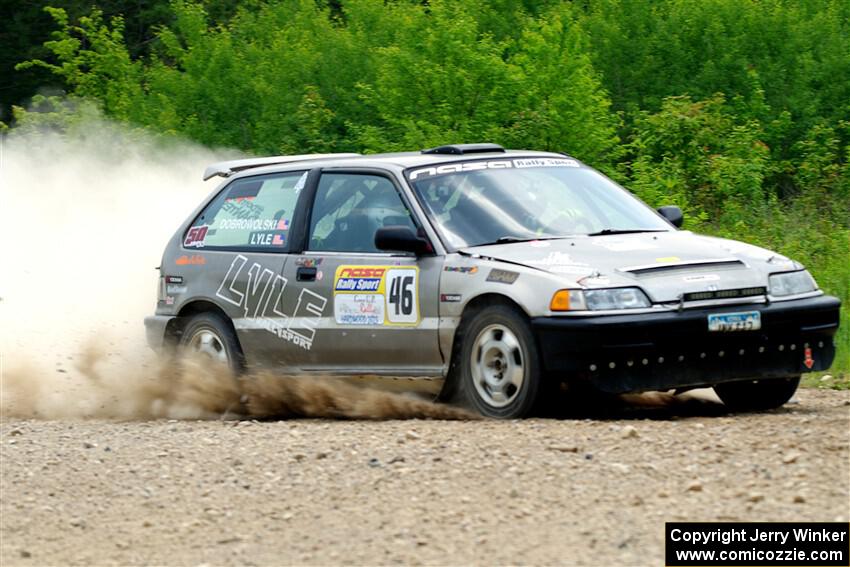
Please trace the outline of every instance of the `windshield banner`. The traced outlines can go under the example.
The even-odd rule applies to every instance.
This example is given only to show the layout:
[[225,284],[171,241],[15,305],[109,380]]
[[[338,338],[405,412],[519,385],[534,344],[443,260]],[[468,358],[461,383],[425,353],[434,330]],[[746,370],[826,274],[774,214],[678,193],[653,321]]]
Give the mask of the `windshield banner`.
[[565,158],[537,157],[539,158],[524,158],[476,161],[447,164],[416,169],[409,173],[409,179],[412,181],[423,178],[462,172],[487,170],[492,169],[501,169],[543,167],[581,167],[576,160]]

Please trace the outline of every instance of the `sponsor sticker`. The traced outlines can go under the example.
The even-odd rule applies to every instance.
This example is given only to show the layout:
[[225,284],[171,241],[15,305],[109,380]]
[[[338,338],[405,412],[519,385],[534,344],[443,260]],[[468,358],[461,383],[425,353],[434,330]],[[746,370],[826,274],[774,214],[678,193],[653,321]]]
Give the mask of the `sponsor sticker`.
[[237,201],[235,202],[249,201],[253,200],[258,194],[263,185],[263,181],[251,180],[243,180],[232,185],[230,190],[226,198],[226,201]]
[[462,301],[462,294],[440,294],[440,302],[451,303],[457,303]]
[[698,275],[693,275],[685,276],[681,279],[686,282],[702,282],[717,281],[721,278],[715,274],[700,274]]
[[491,282],[507,284],[509,285],[514,283],[518,278],[520,274],[516,272],[498,269],[492,269],[486,280],[486,281]]
[[200,225],[202,226],[193,227],[189,229],[184,240],[184,247],[203,247],[204,245],[205,238],[209,229],[209,225]]
[[175,260],[175,264],[179,266],[192,265],[205,265],[206,263],[205,257],[201,255],[194,255],[190,256],[186,255],[182,255]]
[[624,240],[606,238],[608,239],[598,240],[593,242],[594,245],[602,247],[615,252],[624,252],[642,250],[648,250],[657,248],[657,246],[647,242],[637,239],[622,239]]
[[387,267],[339,267],[337,271],[334,288],[335,292],[376,292],[383,293],[381,287],[383,283],[383,277],[386,271]]
[[580,167],[579,163],[573,159],[540,157],[542,158],[527,158],[475,161],[447,164],[422,168],[410,172],[409,177],[412,182],[420,178],[444,175],[453,173],[499,169],[543,167]]
[[321,265],[324,259],[320,257],[296,257],[295,262],[296,266],[301,267],[309,267],[307,268],[317,267]]
[[577,161],[571,159],[555,158],[528,158],[526,159],[514,159],[513,161],[515,168],[544,167],[572,167],[576,168],[580,166]]
[[405,266],[343,266],[337,268],[334,281],[334,313],[336,322],[341,325],[381,326],[386,325],[417,325],[419,321],[418,268]]
[[298,180],[295,185],[293,189],[297,196],[305,186],[308,174],[308,172],[304,172]]
[[252,202],[252,198],[245,198],[241,199],[227,199],[222,206],[222,210],[230,214],[234,218],[238,219],[251,220],[258,219],[262,214],[264,207]]
[[449,272],[453,272],[467,274],[475,274],[478,270],[478,266],[445,266],[443,271]]
[[529,263],[538,266],[586,266],[587,264],[578,263],[573,260],[570,255],[556,251],[549,253],[545,258],[530,261]]
[[374,326],[383,325],[385,320],[384,297],[379,294],[340,294],[335,297],[335,318],[337,323],[347,325],[367,325]]

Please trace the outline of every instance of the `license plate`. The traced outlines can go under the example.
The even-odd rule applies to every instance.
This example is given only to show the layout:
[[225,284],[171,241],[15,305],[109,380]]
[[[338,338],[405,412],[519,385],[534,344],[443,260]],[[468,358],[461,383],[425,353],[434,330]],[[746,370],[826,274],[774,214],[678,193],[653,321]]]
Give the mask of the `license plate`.
[[746,331],[757,330],[761,328],[760,312],[756,311],[734,313],[714,314],[708,314],[708,330],[711,332],[723,332]]

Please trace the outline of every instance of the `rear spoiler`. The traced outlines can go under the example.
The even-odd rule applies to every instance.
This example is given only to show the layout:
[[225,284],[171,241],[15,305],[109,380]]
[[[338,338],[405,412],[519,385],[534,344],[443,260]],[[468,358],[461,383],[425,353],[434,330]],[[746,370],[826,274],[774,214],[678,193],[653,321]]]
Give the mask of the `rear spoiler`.
[[203,176],[204,181],[216,176],[227,177],[242,170],[265,166],[290,163],[304,161],[311,161],[330,158],[344,158],[357,157],[361,155],[357,153],[330,153],[326,154],[310,154],[286,156],[276,156],[260,158],[252,158],[215,163],[207,167]]

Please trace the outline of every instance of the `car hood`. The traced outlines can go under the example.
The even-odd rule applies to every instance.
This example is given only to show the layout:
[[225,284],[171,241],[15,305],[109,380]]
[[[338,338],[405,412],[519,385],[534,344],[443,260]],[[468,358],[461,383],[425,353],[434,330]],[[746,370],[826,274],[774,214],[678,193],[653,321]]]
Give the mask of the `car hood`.
[[538,269],[562,277],[566,286],[599,287],[639,286],[657,303],[678,301],[683,293],[767,286],[768,273],[798,268],[798,264],[770,251],[735,241],[697,235],[687,231],[666,232],[567,238],[462,248],[462,253]]

